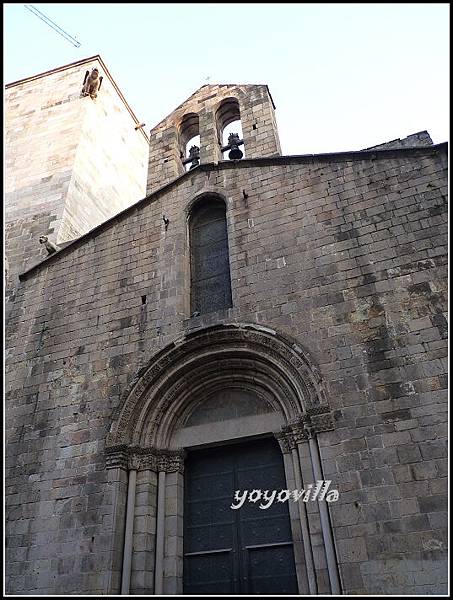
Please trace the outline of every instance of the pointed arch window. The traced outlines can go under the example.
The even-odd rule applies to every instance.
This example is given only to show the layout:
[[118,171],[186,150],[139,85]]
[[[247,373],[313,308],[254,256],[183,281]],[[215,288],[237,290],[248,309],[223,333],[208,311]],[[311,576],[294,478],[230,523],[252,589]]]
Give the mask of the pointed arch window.
[[191,315],[207,313],[229,308],[232,304],[231,283],[228,240],[225,203],[217,197],[210,196],[197,203],[191,212],[189,220],[191,284]]

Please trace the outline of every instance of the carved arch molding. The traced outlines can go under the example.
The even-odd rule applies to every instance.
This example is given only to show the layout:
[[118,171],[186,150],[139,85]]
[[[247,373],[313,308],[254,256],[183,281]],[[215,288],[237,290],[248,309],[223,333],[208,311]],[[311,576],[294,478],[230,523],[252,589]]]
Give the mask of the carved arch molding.
[[272,399],[272,405],[284,415],[285,424],[276,435],[284,452],[303,439],[308,439],[319,432],[333,429],[333,419],[319,371],[300,344],[271,329],[254,324],[229,324],[215,326],[199,330],[179,338],[156,354],[137,374],[124,393],[114,415],[106,445],[107,468],[119,467],[124,468],[162,470],[169,472],[182,470],[184,450],[172,447],[172,434],[181,422],[182,415],[187,414],[187,407],[200,397],[200,392],[220,390],[232,384],[248,386],[252,383],[258,394]]

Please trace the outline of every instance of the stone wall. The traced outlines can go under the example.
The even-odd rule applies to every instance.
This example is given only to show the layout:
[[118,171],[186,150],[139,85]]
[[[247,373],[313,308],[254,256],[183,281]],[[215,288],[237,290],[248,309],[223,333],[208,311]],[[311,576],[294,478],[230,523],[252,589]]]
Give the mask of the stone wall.
[[433,145],[432,139],[427,131],[425,130],[408,136],[402,139],[398,138],[394,140],[377,145],[366,149],[366,150],[387,149],[394,149],[410,147],[427,146]]
[[36,79],[26,80],[6,88],[5,103],[6,122],[5,127],[5,151],[6,155],[5,180],[6,246],[11,275],[21,273],[47,253],[38,242],[39,235],[46,234],[55,242],[61,226],[62,217],[85,111],[86,103],[79,99],[84,66],[78,69],[58,71]]
[[[336,422],[334,431],[319,434],[324,475],[340,490],[340,500],[330,507],[343,590],[350,594],[446,593],[446,518],[447,302],[446,145],[421,148],[303,157],[281,157],[202,165],[46,261],[23,277],[7,330],[6,394],[7,591],[17,593],[104,593],[118,590],[121,556],[113,550],[121,545],[120,517],[114,513],[115,495],[125,499],[125,481],[105,469],[105,441],[122,392],[151,357],[182,335],[216,323],[257,323],[297,339],[319,369]],[[187,209],[197,195],[215,192],[226,198],[233,299],[233,309],[191,319],[187,300],[189,295]],[[142,559],[135,555],[132,591],[141,591],[149,585],[148,572],[140,576]],[[150,518],[156,499],[137,499],[138,517]],[[170,221],[166,229],[162,219],[164,212]]]
[[[134,129],[137,120],[130,111],[100,57],[93,57],[40,75],[9,84],[5,96],[5,150],[6,156],[5,181],[6,253],[8,260],[8,299],[13,298],[17,275],[41,260],[47,253],[38,240],[40,235],[47,235],[54,243],[61,244],[80,236],[123,209],[141,199],[145,195],[148,146],[146,135]],[[85,73],[96,65],[104,79],[97,98],[80,97]]]
[[90,98],[81,99],[85,104],[85,117],[79,135],[79,142],[73,168],[73,173],[64,210],[64,225],[60,233],[61,240],[72,239],[71,231],[85,233],[127,207],[143,198],[146,190],[146,178],[149,147],[148,141],[141,130],[135,130],[136,123],[126,108],[109,78],[104,75],[101,89],[95,101]]

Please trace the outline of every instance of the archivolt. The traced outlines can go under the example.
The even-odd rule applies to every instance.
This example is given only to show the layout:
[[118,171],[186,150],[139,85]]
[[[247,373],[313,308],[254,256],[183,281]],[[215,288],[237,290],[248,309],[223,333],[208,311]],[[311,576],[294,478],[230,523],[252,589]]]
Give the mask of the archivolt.
[[147,366],[141,370],[123,396],[122,402],[114,417],[107,442],[108,446],[126,445],[161,448],[168,447],[172,432],[189,406],[203,394],[234,385],[254,386],[256,390],[271,401],[275,409],[280,411],[288,422],[299,417],[308,409],[327,405],[320,374],[300,345],[270,329],[251,324],[232,324],[211,327],[197,331],[177,340],[165,348],[150,360]]

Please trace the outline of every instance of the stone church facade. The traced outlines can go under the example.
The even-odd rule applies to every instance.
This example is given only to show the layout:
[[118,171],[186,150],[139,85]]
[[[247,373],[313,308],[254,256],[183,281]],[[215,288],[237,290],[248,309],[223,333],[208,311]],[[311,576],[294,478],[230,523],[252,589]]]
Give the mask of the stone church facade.
[[[6,201],[7,308],[6,339],[6,592],[12,594],[174,595],[179,594],[444,594],[447,590],[447,145],[433,144],[426,132],[361,151],[284,157],[281,152],[272,99],[267,85],[204,85],[150,132],[149,140],[99,56],[7,86],[6,174],[9,179]],[[338,501],[276,501],[267,510],[248,500],[239,510],[230,509],[235,490],[301,490],[323,479],[339,492]],[[96,97],[80,95],[85,74],[95,66],[104,78]],[[240,119],[243,139],[221,140],[226,126]],[[45,234],[59,249],[49,255],[37,239]],[[28,139],[30,118],[40,125],[38,139]],[[199,147],[186,159],[186,144],[199,134]],[[235,143],[244,158],[224,159]]]

